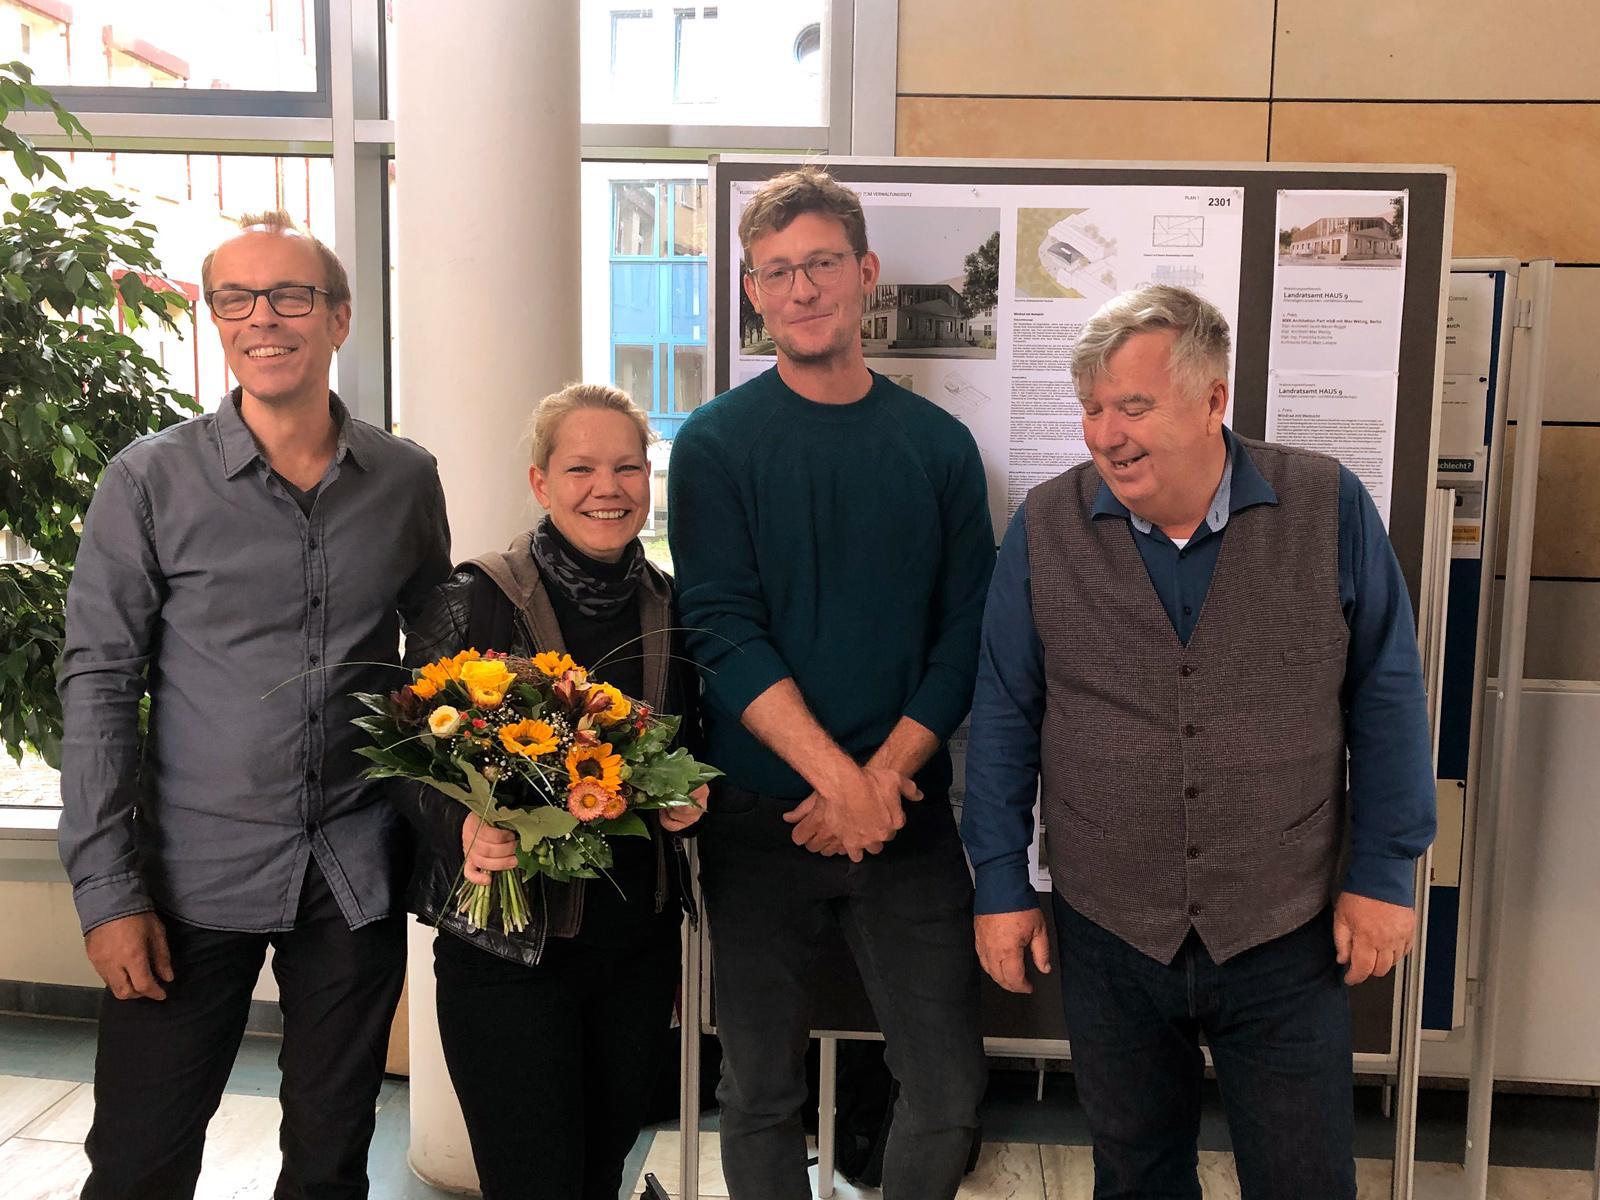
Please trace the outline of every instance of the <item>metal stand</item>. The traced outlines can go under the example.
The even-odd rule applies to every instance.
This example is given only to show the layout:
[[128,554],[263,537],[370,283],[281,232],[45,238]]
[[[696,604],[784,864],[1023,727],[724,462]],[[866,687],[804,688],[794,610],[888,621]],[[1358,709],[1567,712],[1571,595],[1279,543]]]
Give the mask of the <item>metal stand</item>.
[[828,1200],[834,1195],[835,1163],[835,1124],[837,1069],[837,1038],[824,1036],[819,1038],[819,1075],[817,1193],[819,1200]]
[[[682,1200],[698,1200],[700,1093],[701,1089],[700,1042],[702,1027],[702,943],[699,929],[685,921],[683,928],[683,967],[680,1006],[680,1166],[679,1195]],[[692,838],[686,842],[689,865],[689,879],[697,911],[704,913],[703,900],[699,893],[697,851]]]
[[1537,486],[1549,320],[1554,261],[1535,260],[1519,279],[1519,305],[1526,295],[1525,286],[1532,282],[1532,299],[1525,316],[1518,314],[1517,327],[1530,330],[1525,390],[1520,411],[1507,543],[1508,554],[1502,616],[1498,698],[1489,789],[1491,837],[1482,854],[1488,885],[1483,917],[1478,1002],[1474,1023],[1466,1150],[1466,1196],[1471,1200],[1487,1200],[1489,1148],[1500,983],[1498,938],[1506,887],[1506,860],[1502,851],[1509,842],[1523,684],[1527,608]]

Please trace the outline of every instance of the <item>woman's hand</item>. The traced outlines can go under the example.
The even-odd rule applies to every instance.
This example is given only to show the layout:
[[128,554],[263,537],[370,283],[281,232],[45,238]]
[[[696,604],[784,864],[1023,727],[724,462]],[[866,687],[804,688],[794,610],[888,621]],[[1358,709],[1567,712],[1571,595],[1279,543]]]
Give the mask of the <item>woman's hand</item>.
[[703,785],[690,794],[697,806],[681,805],[661,809],[659,816],[661,827],[668,832],[680,832],[697,822],[704,814],[704,807],[708,801],[709,793],[709,785]]
[[479,885],[488,885],[493,872],[507,870],[517,866],[516,851],[518,839],[515,832],[484,824],[475,813],[469,813],[465,819],[462,830],[462,843],[465,860],[463,875],[468,882]]

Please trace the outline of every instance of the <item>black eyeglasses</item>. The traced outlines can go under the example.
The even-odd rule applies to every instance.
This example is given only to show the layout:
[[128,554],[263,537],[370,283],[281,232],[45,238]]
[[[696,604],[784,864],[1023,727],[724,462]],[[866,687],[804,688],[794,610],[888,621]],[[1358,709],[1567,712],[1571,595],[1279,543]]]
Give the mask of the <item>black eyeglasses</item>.
[[776,263],[748,269],[747,273],[753,277],[759,290],[767,296],[781,296],[789,294],[792,290],[797,273],[803,273],[815,287],[824,288],[837,281],[842,275],[845,262],[858,256],[858,251],[823,252],[812,255],[800,264]]
[[328,290],[311,285],[282,285],[268,289],[223,288],[213,290],[206,296],[207,304],[218,319],[231,321],[244,320],[253,315],[258,300],[265,296],[272,311],[281,318],[305,316],[313,310],[316,295],[330,296]]

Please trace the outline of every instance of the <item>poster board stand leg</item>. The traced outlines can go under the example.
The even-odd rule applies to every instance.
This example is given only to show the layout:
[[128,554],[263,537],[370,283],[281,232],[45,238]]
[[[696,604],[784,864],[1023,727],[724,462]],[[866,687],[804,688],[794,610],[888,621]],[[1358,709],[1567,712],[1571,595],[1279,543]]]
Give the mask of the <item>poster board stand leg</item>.
[[837,1071],[837,1038],[822,1035],[819,1039],[819,1074],[817,1192],[818,1200],[829,1200],[834,1194],[835,1164],[835,1122]]
[[1411,1200],[1413,1192],[1416,1139],[1416,1114],[1420,1074],[1422,996],[1428,911],[1428,882],[1430,877],[1432,849],[1415,863],[1416,923],[1413,951],[1405,958],[1402,980],[1404,994],[1397,1082],[1395,1086],[1395,1138],[1391,1185],[1391,1200]]
[[1517,332],[1527,331],[1526,385],[1520,408],[1508,530],[1506,572],[1501,624],[1498,693],[1490,761],[1489,812],[1478,819],[1490,831],[1481,866],[1488,881],[1478,973],[1478,1006],[1474,1015],[1465,1166],[1467,1200],[1486,1200],[1500,983],[1499,934],[1507,884],[1506,848],[1510,843],[1525,658],[1527,609],[1531,564],[1554,260],[1534,260],[1518,279],[1519,307],[1530,284],[1532,295],[1525,319],[1519,314]]
[[[703,1000],[703,927],[686,921],[683,926],[682,980],[680,1006],[680,1171],[678,1195],[681,1200],[698,1200],[701,1073],[700,1040],[704,1025]],[[703,923],[704,903],[698,885],[697,849],[691,839],[686,842],[689,867],[689,885]]]

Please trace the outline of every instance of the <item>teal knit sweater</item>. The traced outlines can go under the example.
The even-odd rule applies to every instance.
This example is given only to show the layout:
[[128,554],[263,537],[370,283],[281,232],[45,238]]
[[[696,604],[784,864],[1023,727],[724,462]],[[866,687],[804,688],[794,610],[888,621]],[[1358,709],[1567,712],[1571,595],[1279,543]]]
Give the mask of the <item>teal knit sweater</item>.
[[[975,442],[963,425],[928,401],[874,373],[869,393],[847,406],[812,403],[785,386],[775,369],[714,399],[689,417],[673,442],[669,480],[670,541],[687,644],[706,685],[707,758],[741,788],[799,800],[811,790],[802,777],[745,731],[739,718],[750,702],[784,677],[793,679],[818,720],[846,752],[863,761],[906,715],[946,740],[971,705],[983,602],[995,559],[984,474]],[[925,791],[940,796],[949,786],[950,762],[943,748],[918,777]]]

